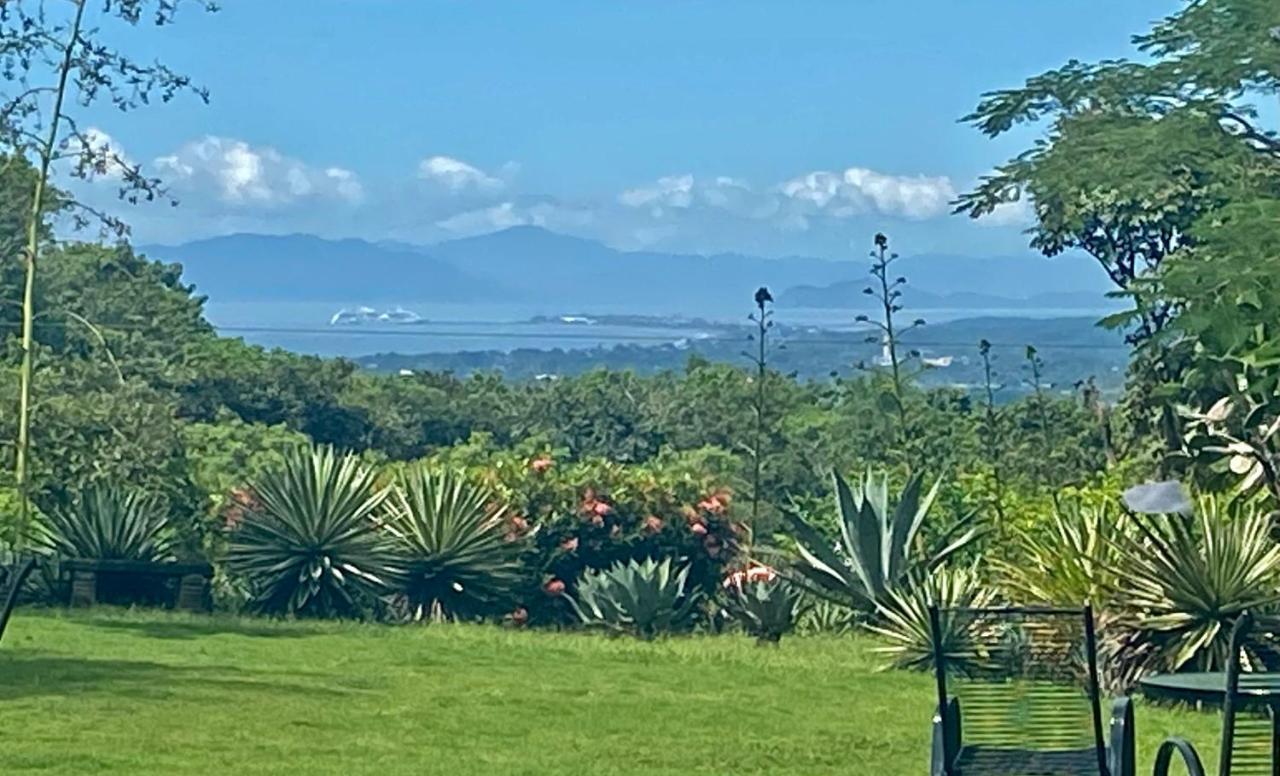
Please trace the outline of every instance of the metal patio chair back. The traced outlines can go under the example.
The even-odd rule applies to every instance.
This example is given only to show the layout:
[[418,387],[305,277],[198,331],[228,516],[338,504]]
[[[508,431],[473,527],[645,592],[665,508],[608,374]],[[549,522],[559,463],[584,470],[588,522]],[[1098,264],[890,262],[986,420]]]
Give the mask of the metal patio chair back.
[[[1280,699],[1280,617],[1273,615],[1255,615],[1246,611],[1238,617],[1231,631],[1229,653],[1225,674],[1218,770],[1219,776],[1280,776],[1280,721],[1277,716]],[[1162,776],[1168,773],[1175,754],[1181,758],[1189,776],[1202,776],[1205,772],[1199,753],[1189,741],[1180,737],[1170,737],[1158,750],[1154,774]]]
[[1129,776],[1133,773],[1132,710],[1127,698],[1118,699],[1111,710],[1111,746],[1105,736],[1102,701],[1099,690],[1096,639],[1092,610],[1025,607],[946,609],[930,608],[938,702],[931,765],[933,776],[981,776],[985,774]]

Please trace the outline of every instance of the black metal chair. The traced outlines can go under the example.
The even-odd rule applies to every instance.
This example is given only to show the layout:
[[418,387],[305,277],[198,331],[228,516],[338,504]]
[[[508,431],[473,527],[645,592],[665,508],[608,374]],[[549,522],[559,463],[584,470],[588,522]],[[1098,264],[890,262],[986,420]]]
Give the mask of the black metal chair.
[[36,560],[32,557],[26,557],[6,565],[0,565],[0,607],[0,639],[2,639],[14,607],[15,607],[23,585],[36,566]]
[[938,704],[933,723],[931,776],[1049,775],[1133,776],[1135,769],[1133,710],[1128,697],[1115,700],[1110,720],[1110,746],[1105,735],[1098,678],[1097,651],[1092,610],[1019,607],[944,609],[930,608]]
[[[1231,631],[1229,646],[1230,659],[1222,676],[1222,724],[1218,772],[1219,776],[1280,776],[1280,671],[1280,618],[1273,616],[1257,616],[1245,611],[1237,620]],[[1175,757],[1181,760],[1189,776],[1204,776],[1205,770],[1199,753],[1190,742],[1180,737],[1170,737],[1158,748],[1153,775],[1164,776],[1168,774]]]

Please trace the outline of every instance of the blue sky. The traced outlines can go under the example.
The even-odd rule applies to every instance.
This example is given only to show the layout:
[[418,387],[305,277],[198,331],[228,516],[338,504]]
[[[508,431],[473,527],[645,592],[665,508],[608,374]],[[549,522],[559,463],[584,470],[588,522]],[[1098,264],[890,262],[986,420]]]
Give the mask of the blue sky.
[[142,161],[170,181],[182,207],[125,210],[140,242],[173,241],[234,231],[293,232],[428,242],[529,222],[631,248],[860,256],[870,233],[886,229],[908,253],[1007,254],[1025,250],[1020,213],[1012,209],[994,223],[975,224],[947,215],[946,200],[1031,140],[1027,131],[994,142],[957,122],[985,90],[1009,86],[1073,58],[1086,60],[1131,55],[1129,36],[1180,6],[1177,0],[1025,0],[641,1],[225,0],[219,14],[184,13],[176,26],[111,32],[122,45],[195,76],[213,92],[209,107],[190,100],[129,115],[95,111],[92,122],[132,159]]

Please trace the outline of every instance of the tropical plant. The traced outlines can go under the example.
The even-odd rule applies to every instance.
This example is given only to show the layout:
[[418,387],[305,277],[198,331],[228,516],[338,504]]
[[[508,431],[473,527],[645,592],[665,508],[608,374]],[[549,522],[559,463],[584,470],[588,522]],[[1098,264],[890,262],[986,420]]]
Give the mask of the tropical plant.
[[876,650],[889,657],[890,663],[885,667],[927,671],[935,667],[935,640],[930,618],[930,606],[940,607],[941,647],[949,670],[962,674],[971,673],[980,668],[985,657],[982,641],[988,624],[964,613],[950,610],[991,606],[996,600],[995,592],[984,585],[976,569],[969,567],[939,568],[887,593],[884,602],[878,606],[878,622],[867,626],[890,643]]
[[818,598],[811,600],[799,617],[797,623],[797,631],[805,635],[843,635],[849,633],[855,626],[858,617],[852,609],[827,599]]
[[112,486],[97,485],[85,488],[73,497],[70,504],[49,508],[45,527],[36,522],[29,527],[37,529],[27,538],[41,543],[63,556],[74,558],[159,562],[172,560],[175,543],[174,533],[161,501],[153,496]]
[[402,473],[392,491],[385,522],[404,573],[398,578],[398,602],[412,620],[478,617],[498,611],[520,580],[512,543],[504,540],[506,507],[496,505],[496,495],[488,488],[475,483],[459,470],[430,468],[420,465]]
[[1022,603],[1055,606],[1080,606],[1088,602],[1098,605],[1106,604],[1115,588],[1113,572],[1122,550],[1116,540],[1127,528],[1121,520],[1118,508],[1110,501],[1095,505],[1076,499],[1061,499],[1045,525],[1022,526],[1016,529],[1009,558],[993,560],[993,565],[1009,598]]
[[962,518],[932,542],[926,542],[921,530],[937,495],[940,482],[922,494],[922,476],[910,476],[891,511],[889,500],[887,475],[875,476],[869,471],[854,491],[837,472],[832,472],[839,515],[839,539],[833,548],[816,526],[791,510],[786,513],[801,561],[796,568],[799,582],[809,591],[861,612],[872,613],[889,592],[913,574],[931,571],[971,543],[977,536],[970,517]]
[[607,569],[585,572],[578,582],[576,597],[565,596],[583,624],[651,639],[659,634],[685,630],[691,627],[696,614],[696,605],[701,598],[699,592],[688,589],[687,581],[689,570],[687,566],[675,567],[671,558],[661,560],[649,559],[617,564]]
[[726,610],[733,619],[740,623],[744,630],[762,643],[778,643],[785,634],[792,631],[803,613],[805,604],[803,591],[786,580],[775,575],[770,578],[751,579],[747,577],[731,580],[726,586]]
[[1273,520],[1253,504],[1214,497],[1200,497],[1195,515],[1142,516],[1139,531],[1120,535],[1113,594],[1116,615],[1104,627],[1104,651],[1116,665],[1116,682],[1128,686],[1147,671],[1222,670],[1228,662],[1230,631],[1237,617],[1246,610],[1265,612],[1280,604],[1280,546],[1269,536]]
[[376,474],[353,455],[339,455],[330,447],[294,450],[285,454],[284,464],[263,474],[252,487],[254,497],[230,539],[227,560],[229,572],[248,583],[251,606],[263,612],[298,615],[362,615],[377,596],[398,573],[389,544],[374,517],[388,494],[376,484]]

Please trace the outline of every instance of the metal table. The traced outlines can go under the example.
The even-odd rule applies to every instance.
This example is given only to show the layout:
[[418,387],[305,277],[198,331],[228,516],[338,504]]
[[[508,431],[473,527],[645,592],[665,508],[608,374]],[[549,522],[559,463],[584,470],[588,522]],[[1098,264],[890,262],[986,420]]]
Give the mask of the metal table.
[[[1174,674],[1157,674],[1141,679],[1139,683],[1145,695],[1151,698],[1222,706],[1226,697],[1227,679],[1225,672],[1190,672]],[[1280,775],[1280,672],[1252,673],[1243,671],[1239,676],[1235,704],[1257,708],[1262,707],[1269,711],[1271,744],[1271,773]]]

